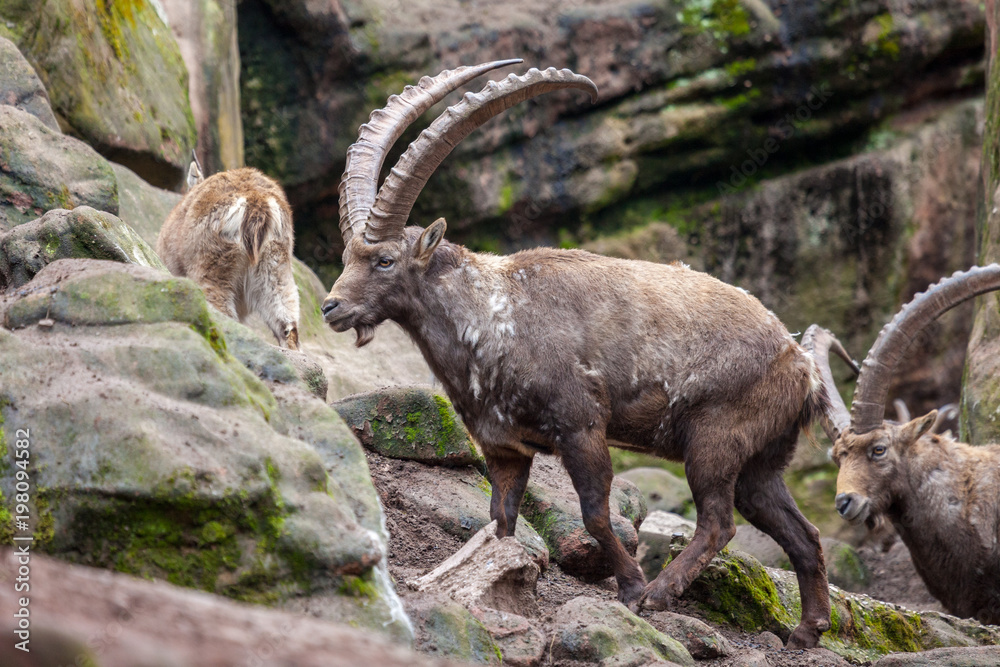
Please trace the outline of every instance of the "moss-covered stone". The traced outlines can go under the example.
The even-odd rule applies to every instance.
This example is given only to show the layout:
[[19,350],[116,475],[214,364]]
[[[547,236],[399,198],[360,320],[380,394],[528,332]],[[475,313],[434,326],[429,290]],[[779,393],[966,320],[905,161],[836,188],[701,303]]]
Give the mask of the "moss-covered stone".
[[500,665],[503,659],[502,653],[483,624],[461,605],[449,600],[420,605],[414,611],[415,620],[417,627],[417,648],[423,652],[434,652],[450,658],[481,664]]
[[333,404],[336,409],[366,447],[380,454],[394,458],[413,460],[428,464],[460,466],[473,465],[483,469],[484,462],[476,450],[450,402],[446,397],[424,389],[414,388],[391,388],[386,390],[345,398]]
[[50,106],[47,94],[35,71],[11,41],[0,36],[0,103],[14,106],[39,118],[46,126],[55,131],[59,130],[58,124]]
[[82,142],[50,128],[33,115],[11,106],[0,105],[0,231],[6,231],[15,226],[38,218],[47,210],[85,205],[114,214],[118,213],[118,197],[116,180],[110,165],[91,148]]
[[107,156],[129,166],[149,182],[166,187],[178,186],[195,142],[195,129],[188,96],[188,75],[177,44],[156,3],[139,0],[49,0],[41,12],[33,4],[7,0],[0,3],[0,17],[14,26],[15,41],[38,71],[48,91],[55,112],[78,134]]
[[631,612],[623,604],[586,597],[577,597],[560,607],[554,618],[554,637],[552,643],[552,656],[557,659],[606,664],[602,661],[621,656],[642,655],[647,661],[626,664],[646,664],[652,661],[665,661],[680,665],[693,666],[695,662],[688,650],[678,641],[661,633],[648,623]]
[[117,217],[85,206],[81,206],[71,211],[59,209],[50,211],[37,220],[19,226],[5,234],[0,234],[0,289],[19,287],[27,282],[47,264],[58,259],[79,258],[110,260],[166,270],[160,259],[139,235]]

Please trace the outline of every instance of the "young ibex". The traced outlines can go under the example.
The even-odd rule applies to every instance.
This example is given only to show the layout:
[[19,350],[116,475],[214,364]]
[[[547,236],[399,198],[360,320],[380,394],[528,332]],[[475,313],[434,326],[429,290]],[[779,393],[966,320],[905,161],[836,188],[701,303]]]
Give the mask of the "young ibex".
[[243,321],[249,313],[256,313],[271,330],[281,345],[294,350],[298,349],[299,298],[292,271],[293,230],[291,210],[281,186],[254,168],[232,169],[204,179],[196,162],[192,162],[188,178],[189,191],[170,213],[159,234],[156,250],[170,271],[176,275],[190,277],[202,287],[209,303],[231,317]]
[[833,335],[813,324],[803,343],[813,348],[831,399],[830,411],[822,422],[834,444],[832,455],[839,468],[835,506],[844,519],[876,529],[888,520],[910,551],[916,569],[931,593],[954,615],[976,618],[985,623],[1000,624],[1000,445],[973,447],[956,441],[948,434],[934,434],[940,411],[898,424],[882,419],[892,373],[908,345],[928,323],[958,304],[983,293],[1000,289],[1000,264],[960,272],[918,295],[884,328],[862,366],[850,413],[840,398],[829,371],[826,348]]
[[[794,341],[780,321],[749,293],[682,266],[613,259],[573,250],[534,249],[507,256],[475,253],[443,239],[446,223],[440,218],[425,229],[405,226],[414,201],[435,169],[461,139],[506,108],[545,92],[572,87],[597,97],[594,83],[567,70],[535,70],[490,84],[448,109],[408,147],[378,190],[378,178],[386,154],[408,125],[453,89],[492,69],[521,61],[515,60],[449,70],[389,98],[386,108],[374,112],[348,153],[340,200],[345,269],[322,306],[326,321],[338,332],[355,328],[359,347],[372,340],[376,327],[387,318],[400,324],[415,341],[485,455],[492,484],[491,517],[498,521],[498,536],[512,535],[535,452],[560,455],[580,498],[585,525],[611,561],[623,603],[661,610],[682,594],[734,534],[733,507],[784,547],[797,572],[802,593],[802,620],[789,639],[790,646],[813,647],[830,624],[827,580],[818,531],[799,512],[781,477],[802,426],[827,409],[825,391],[811,357]],[[688,547],[648,587],[638,565],[610,530],[609,491],[613,475],[608,443],[684,462],[698,513],[697,531]]]

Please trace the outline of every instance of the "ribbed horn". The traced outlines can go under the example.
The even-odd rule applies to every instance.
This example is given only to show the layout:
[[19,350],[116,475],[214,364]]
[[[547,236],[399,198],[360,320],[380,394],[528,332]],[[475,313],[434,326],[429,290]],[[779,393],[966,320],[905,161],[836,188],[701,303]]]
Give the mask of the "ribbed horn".
[[818,368],[828,395],[830,408],[827,414],[821,416],[821,424],[831,442],[836,442],[838,435],[850,425],[850,415],[834,381],[829,362],[829,353],[831,349],[852,368],[856,375],[860,368],[843,347],[839,341],[830,331],[813,324],[806,331],[802,339],[802,345],[813,358]]
[[916,296],[882,329],[875,343],[864,360],[851,408],[851,427],[857,433],[866,433],[878,427],[883,421],[889,386],[893,372],[908,346],[925,327],[945,312],[965,301],[990,291],[1000,289],[1000,263],[982,267],[975,267],[942,280]]
[[345,170],[339,188],[340,227],[345,246],[354,235],[363,230],[376,197],[379,175],[387,153],[409,125],[452,91],[491,70],[524,62],[520,59],[509,59],[472,66],[464,66],[442,72],[434,77],[423,77],[416,86],[407,86],[401,94],[390,96],[384,108],[373,111],[368,122],[360,127],[358,140],[348,148]]
[[598,93],[596,85],[589,79],[565,69],[559,70],[552,68],[542,71],[533,68],[522,76],[510,75],[502,81],[492,81],[479,93],[466,93],[462,101],[449,108],[423,132],[407,149],[393,168],[380,189],[365,231],[366,241],[375,242],[399,235],[407,221],[410,212],[421,190],[439,165],[461,140],[484,123],[505,110],[527,99],[558,89],[575,88],[588,92],[594,102]]

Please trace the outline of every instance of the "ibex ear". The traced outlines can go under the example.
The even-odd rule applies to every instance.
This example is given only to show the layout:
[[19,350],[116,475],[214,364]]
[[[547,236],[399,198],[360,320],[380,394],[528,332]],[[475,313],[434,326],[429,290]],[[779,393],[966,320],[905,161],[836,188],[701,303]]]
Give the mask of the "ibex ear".
[[930,431],[936,421],[938,413],[937,410],[933,410],[925,416],[913,420],[903,425],[901,430],[904,442],[909,443],[916,442],[921,436]]
[[446,230],[446,223],[444,218],[439,218],[424,230],[418,240],[415,251],[415,258],[418,264],[422,265],[426,265],[429,261],[435,250],[443,238]]

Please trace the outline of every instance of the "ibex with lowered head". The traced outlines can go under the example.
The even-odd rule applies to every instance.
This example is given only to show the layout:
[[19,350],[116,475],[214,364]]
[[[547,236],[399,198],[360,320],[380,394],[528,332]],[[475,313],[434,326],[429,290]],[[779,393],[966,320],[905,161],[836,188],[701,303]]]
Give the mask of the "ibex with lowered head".
[[[750,294],[683,266],[613,259],[573,250],[533,249],[506,256],[475,253],[444,240],[445,222],[440,218],[425,229],[405,226],[414,201],[435,169],[461,139],[506,108],[547,91],[570,88],[598,94],[592,81],[567,70],[534,70],[493,83],[443,112],[403,153],[379,190],[378,179],[386,154],[408,125],[455,88],[492,69],[521,61],[513,60],[446,71],[396,95],[361,128],[359,140],[349,150],[340,192],[340,225],[345,244],[344,269],[322,307],[326,320],[337,332],[355,328],[359,347],[371,341],[377,326],[387,318],[400,324],[415,341],[485,455],[492,487],[491,513],[501,537],[513,534],[534,453],[559,454],[579,496],[585,525],[611,560],[622,602],[661,610],[682,594],[734,534],[733,506],[785,549],[798,574],[802,595],[802,620],[789,639],[790,646],[813,647],[830,624],[827,580],[818,531],[799,512],[781,477],[802,427],[827,408],[825,390],[811,357],[796,343],[778,319]],[[689,546],[647,586],[641,570],[610,529],[609,492],[613,474],[608,444],[684,462],[698,513],[697,530]]]
[[928,588],[950,613],[993,624],[1000,623],[1000,445],[973,447],[956,441],[948,434],[935,434],[940,411],[900,423],[883,420],[891,375],[910,342],[934,319],[962,302],[989,291],[1000,289],[1000,264],[960,272],[919,294],[884,327],[862,366],[849,413],[833,383],[826,352],[832,333],[812,325],[802,343],[813,351],[831,398],[830,410],[822,422],[834,444],[832,455],[839,468],[835,506],[844,519],[875,529],[888,520],[910,551],[916,569]]
[[170,213],[160,231],[155,249],[172,274],[190,277],[202,287],[209,303],[231,317],[242,321],[251,313],[258,314],[282,345],[294,350],[298,348],[299,297],[292,271],[293,230],[291,209],[280,185],[256,169],[248,168],[232,169],[204,179],[196,162],[192,162],[188,178],[189,191]]

